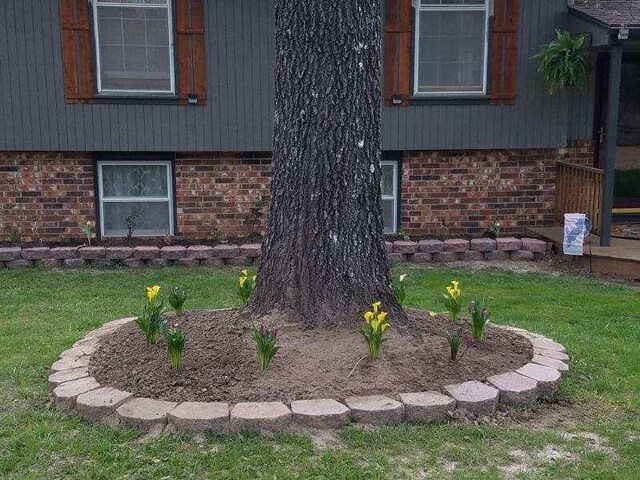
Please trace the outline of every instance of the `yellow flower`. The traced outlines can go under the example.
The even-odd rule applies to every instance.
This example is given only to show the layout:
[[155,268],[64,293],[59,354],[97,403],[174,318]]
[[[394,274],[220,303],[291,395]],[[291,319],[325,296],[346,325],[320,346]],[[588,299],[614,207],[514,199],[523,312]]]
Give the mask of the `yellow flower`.
[[255,274],[252,278],[252,280],[255,284],[257,277]]
[[378,310],[381,305],[381,302],[379,301],[372,304],[372,305],[374,313],[378,313]]
[[238,281],[240,287],[244,287],[246,283],[247,279],[246,277],[240,277]]
[[241,271],[242,275],[242,276],[247,277],[248,275],[248,273],[246,269]]
[[447,286],[446,289],[449,294],[450,297],[454,299],[458,299],[461,295],[461,291],[459,287],[459,282],[454,280],[451,283],[452,286]]
[[408,274],[402,274],[401,276],[400,274],[399,281],[402,282],[403,282],[405,278],[406,278]]
[[387,316],[387,312],[380,312],[378,315],[378,319],[381,321],[383,321],[385,320]]
[[151,287],[147,287],[146,292],[147,297],[149,301],[150,302],[151,302],[156,299],[159,294],[161,286],[156,285]]
[[381,326],[381,332],[383,332],[389,328],[390,326],[391,325],[387,322],[385,323]]
[[369,311],[364,314],[364,318],[367,323],[371,323],[371,321],[374,316],[374,312]]

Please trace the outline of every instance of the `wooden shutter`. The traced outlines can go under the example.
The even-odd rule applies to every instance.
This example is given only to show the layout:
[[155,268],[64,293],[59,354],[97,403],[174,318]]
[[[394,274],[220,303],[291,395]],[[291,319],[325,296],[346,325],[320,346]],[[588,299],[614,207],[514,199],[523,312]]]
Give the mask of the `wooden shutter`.
[[[384,102],[391,105],[408,105],[411,92],[411,67],[412,15],[412,5],[411,0],[386,0],[385,18],[386,22],[385,26],[384,81]],[[395,96],[397,101],[393,102]]]
[[206,67],[204,41],[204,9],[203,0],[176,0],[177,48],[178,90],[180,102],[185,104],[189,102],[189,96],[197,96],[197,104],[206,104]]
[[90,12],[87,0],[60,0],[60,13],[64,72],[65,96],[68,103],[74,103],[91,101],[93,94],[92,42],[90,26]]
[[494,0],[494,12],[492,20],[490,51],[490,91],[491,105],[514,105],[516,100],[517,84],[518,38],[518,29],[520,18],[519,0]]

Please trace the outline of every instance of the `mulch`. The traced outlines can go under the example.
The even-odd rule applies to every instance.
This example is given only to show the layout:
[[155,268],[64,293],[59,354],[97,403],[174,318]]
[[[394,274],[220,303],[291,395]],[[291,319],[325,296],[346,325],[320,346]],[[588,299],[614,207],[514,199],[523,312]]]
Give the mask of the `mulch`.
[[[170,367],[163,339],[149,348],[133,322],[105,337],[91,361],[90,371],[100,384],[128,391],[138,396],[175,401],[290,401],[298,399],[327,398],[341,399],[353,395],[384,394],[394,396],[400,393],[439,389],[445,385],[471,380],[481,380],[488,376],[514,370],[527,363],[533,354],[527,339],[506,330],[489,328],[483,345],[469,348],[457,362],[450,361],[448,344],[441,333],[453,325],[443,316],[431,317],[428,313],[410,310],[408,314],[417,335],[411,335],[401,328],[393,327],[387,331],[389,340],[384,343],[378,362],[363,360],[352,376],[347,378],[355,364],[367,351],[357,321],[352,327],[336,327],[328,329],[303,329],[296,323],[280,324],[279,344],[281,348],[267,372],[260,372],[255,355],[255,347],[249,336],[250,321],[237,311],[203,311],[187,312],[179,319],[167,313],[168,322],[180,324],[188,337],[182,370],[175,372]],[[458,328],[467,329],[463,323]]]

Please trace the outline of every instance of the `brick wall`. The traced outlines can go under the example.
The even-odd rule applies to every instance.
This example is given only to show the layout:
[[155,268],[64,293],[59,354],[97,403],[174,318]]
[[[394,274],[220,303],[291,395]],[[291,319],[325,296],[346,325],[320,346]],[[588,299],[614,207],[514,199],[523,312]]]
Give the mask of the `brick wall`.
[[216,232],[231,236],[241,236],[251,234],[253,229],[259,233],[262,229],[262,224],[256,224],[251,215],[251,208],[256,199],[261,196],[265,202],[262,219],[263,224],[267,213],[271,174],[271,153],[243,154],[234,156],[227,153],[223,155],[202,154],[194,155],[179,155],[175,163],[176,186],[177,222],[179,233],[185,237],[200,238],[212,237]]
[[[506,233],[522,234],[527,227],[552,225],[553,217],[556,161],[560,160],[589,165],[593,163],[593,149],[589,143],[580,143],[560,150],[477,151],[469,152],[405,152],[402,162],[401,207],[401,228],[411,235],[441,235],[450,237],[475,233],[488,227],[492,221],[501,221]],[[95,220],[93,166],[90,154],[58,153],[0,153],[0,240],[38,240],[57,241],[78,240],[82,238],[80,226],[85,220]],[[261,231],[262,225],[254,223],[250,209],[258,196],[264,199],[262,223],[267,212],[271,170],[271,157],[269,153],[226,154],[178,154],[175,162],[177,221],[177,233],[185,238],[202,239],[211,238],[218,234],[235,237]]]
[[95,220],[93,171],[92,161],[89,154],[50,153],[0,153],[0,240],[56,240],[82,237],[80,226],[86,220]]
[[475,233],[488,228],[494,220],[500,222],[505,233],[521,234],[529,227],[553,225],[556,161],[560,160],[587,165],[593,165],[593,148],[589,142],[580,142],[563,149],[498,151],[405,152],[402,163],[401,208],[401,228],[410,235],[436,235],[448,237]]

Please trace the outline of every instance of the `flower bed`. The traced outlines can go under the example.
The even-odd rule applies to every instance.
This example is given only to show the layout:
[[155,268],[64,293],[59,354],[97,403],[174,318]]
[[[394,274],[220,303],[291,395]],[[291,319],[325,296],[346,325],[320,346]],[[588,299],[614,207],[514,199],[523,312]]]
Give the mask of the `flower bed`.
[[[133,268],[146,266],[153,267],[162,267],[171,265],[192,266],[200,265],[215,266],[229,265],[242,266],[254,263],[260,256],[261,244],[252,243],[240,245],[225,244],[213,246],[201,245],[156,247],[158,246],[141,246],[129,247],[125,246],[31,247],[27,248],[15,247],[0,247],[0,265],[9,268],[18,268],[36,265],[48,268],[78,268],[90,265],[100,267],[119,265]],[[387,256],[390,262],[401,262],[422,263],[479,260],[520,260],[531,261],[541,259],[545,253],[551,251],[551,243],[529,238],[500,237],[496,239],[482,238],[469,240],[465,239],[405,241],[386,242]]]
[[[276,431],[296,429],[301,427],[334,428],[351,421],[372,424],[380,424],[407,421],[425,423],[448,420],[460,411],[473,415],[491,415],[499,404],[524,404],[553,395],[564,372],[568,371],[567,356],[563,346],[544,337],[511,327],[491,326],[486,335],[484,350],[478,349],[458,373],[447,370],[446,343],[433,343],[421,352],[414,350],[415,355],[407,355],[412,347],[390,348],[385,361],[371,364],[360,372],[368,378],[348,379],[342,370],[349,370],[352,357],[341,362],[342,357],[333,351],[328,353],[318,349],[318,360],[332,358],[324,372],[320,367],[292,387],[294,370],[303,368],[296,365],[294,345],[301,345],[300,355],[309,356],[308,345],[300,335],[322,336],[339,350],[340,338],[345,345],[353,345],[357,337],[345,337],[333,330],[319,332],[299,330],[294,326],[283,326],[282,343],[287,347],[269,372],[274,378],[264,378],[254,367],[247,375],[255,377],[253,382],[248,378],[224,377],[223,365],[203,379],[206,385],[195,384],[189,374],[190,362],[196,367],[204,358],[196,354],[217,356],[216,350],[223,350],[233,357],[234,371],[249,360],[251,348],[237,349],[237,343],[247,341],[243,331],[246,327],[232,310],[211,312],[194,312],[181,321],[190,327],[192,358],[186,357],[182,372],[174,377],[166,364],[154,363],[155,352],[148,349],[143,354],[144,341],[130,318],[114,321],[90,333],[62,355],[53,365],[49,379],[56,405],[63,409],[75,411],[90,420],[134,426],[143,430],[168,428],[181,431],[212,430],[218,432],[257,430]],[[410,311],[424,338],[443,327],[444,319]],[[389,385],[389,368],[406,369],[399,384]],[[431,372],[428,376],[418,370],[422,361],[416,355],[435,355],[426,366]],[[394,333],[388,342],[416,342],[406,335]],[[153,391],[154,378],[164,378],[163,394]],[[322,375],[329,371],[339,376],[322,386]],[[119,377],[109,377],[115,369],[127,372]],[[399,357],[410,358],[411,365],[403,364]],[[219,339],[213,344],[207,334]],[[487,360],[492,355],[503,362]],[[251,382],[256,389],[243,388]]]

